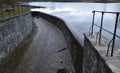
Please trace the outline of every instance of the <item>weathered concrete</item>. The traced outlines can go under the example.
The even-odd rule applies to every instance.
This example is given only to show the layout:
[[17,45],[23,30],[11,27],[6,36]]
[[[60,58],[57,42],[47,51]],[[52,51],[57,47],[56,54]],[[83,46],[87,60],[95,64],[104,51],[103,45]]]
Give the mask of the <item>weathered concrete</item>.
[[[33,21],[37,26],[36,34],[34,36],[32,42],[28,45],[27,50],[24,55],[21,61],[18,66],[15,70],[14,73],[57,73],[57,70],[61,69],[65,69],[69,71],[70,72],[74,73],[74,70],[72,66],[68,52],[68,49],[64,49],[64,50],[61,49],[66,48],[66,45],[65,40],[63,35],[58,28],[57,28],[50,23],[43,19],[39,17],[35,17],[34,16]],[[61,50],[62,50],[63,51],[59,51]]]
[[41,17],[50,22],[54,25],[59,29],[60,29],[60,30],[63,34],[65,38],[66,46],[66,47],[69,51],[70,57],[71,55],[71,60],[73,63],[73,65],[75,69],[76,73],[81,73],[82,72],[82,68],[83,54],[83,48],[82,50],[81,46],[74,36],[73,33],[72,34],[70,30],[64,22],[64,21],[58,18],[44,13],[38,12],[32,12],[32,16],[34,16]]
[[118,47],[115,47],[114,52],[114,56],[110,56],[110,50],[109,52],[109,56],[106,56],[107,50],[107,46],[109,42],[109,41],[106,37],[102,36],[101,44],[96,43],[96,35],[95,33],[92,37],[88,34],[90,33],[85,33],[84,36],[84,40],[85,38],[84,43],[84,48],[83,52],[84,52],[83,69],[83,73],[120,73],[120,65],[119,67],[120,63],[120,57],[119,53],[120,51]]

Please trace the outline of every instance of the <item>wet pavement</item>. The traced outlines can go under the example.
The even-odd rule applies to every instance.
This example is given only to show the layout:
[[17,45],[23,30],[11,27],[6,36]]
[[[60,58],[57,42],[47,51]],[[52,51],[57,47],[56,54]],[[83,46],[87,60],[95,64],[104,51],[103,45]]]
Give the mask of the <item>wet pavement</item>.
[[58,71],[64,69],[62,70],[66,70],[72,73],[74,73],[74,70],[71,63],[69,54],[68,53],[68,49],[64,49],[66,48],[66,44],[64,38],[64,37],[58,28],[54,26],[50,23],[43,19],[39,17],[39,18],[34,17],[33,20],[34,24],[35,23],[37,27],[37,30],[35,36],[34,34],[33,41],[29,44],[27,49],[28,49],[25,53],[22,60],[19,64],[17,68],[15,69],[14,73],[57,73],[57,69]]

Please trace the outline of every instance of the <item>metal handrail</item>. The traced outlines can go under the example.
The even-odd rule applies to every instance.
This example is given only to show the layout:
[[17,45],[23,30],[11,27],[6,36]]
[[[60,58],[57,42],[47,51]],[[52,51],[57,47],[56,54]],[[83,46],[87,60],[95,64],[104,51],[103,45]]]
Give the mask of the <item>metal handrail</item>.
[[[93,31],[94,25],[95,25],[100,28],[98,34],[97,32],[96,41],[97,44],[97,38],[99,33],[99,44],[101,44],[101,40],[102,30],[103,30],[113,35],[112,40],[109,42],[107,51],[107,55],[105,56],[108,56],[109,48],[109,47],[112,42],[112,45],[111,56],[113,56],[114,47],[115,43],[115,39],[116,37],[120,38],[120,36],[119,36],[116,34],[117,28],[118,19],[120,12],[115,12],[101,11],[92,11],[93,15],[93,17],[92,24],[90,28],[89,33],[92,37],[93,33]],[[111,13],[116,15],[115,25],[114,29],[114,33],[111,32],[103,28],[103,24],[104,16],[105,13]],[[95,15],[96,12],[103,14],[101,16],[101,25],[99,27],[98,25],[94,23]]]
[[95,12],[103,13],[107,13],[118,14],[116,13],[120,14],[120,12],[116,12],[104,11],[92,11]]
[[98,31],[96,37],[96,42],[97,44],[98,36],[100,33],[100,31]]
[[[115,34],[109,31],[104,28],[102,28],[103,30],[113,35]],[[98,26],[96,27],[100,28],[100,26],[96,24],[93,25]],[[118,38],[120,38],[120,36],[119,36],[116,34],[115,36]]]
[[112,39],[109,43],[107,48],[107,52],[106,56],[110,55],[109,54],[110,44],[112,43],[113,39],[112,37]]

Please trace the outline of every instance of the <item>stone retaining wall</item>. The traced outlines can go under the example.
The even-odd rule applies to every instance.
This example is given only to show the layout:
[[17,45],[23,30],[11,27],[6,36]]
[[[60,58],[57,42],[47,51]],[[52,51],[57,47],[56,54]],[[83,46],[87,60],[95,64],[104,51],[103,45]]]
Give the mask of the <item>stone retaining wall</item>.
[[0,20],[0,61],[6,57],[10,52],[14,50],[14,47],[15,49],[17,45],[31,32],[32,28],[32,24],[31,13],[29,12],[27,13],[13,17],[8,18]]

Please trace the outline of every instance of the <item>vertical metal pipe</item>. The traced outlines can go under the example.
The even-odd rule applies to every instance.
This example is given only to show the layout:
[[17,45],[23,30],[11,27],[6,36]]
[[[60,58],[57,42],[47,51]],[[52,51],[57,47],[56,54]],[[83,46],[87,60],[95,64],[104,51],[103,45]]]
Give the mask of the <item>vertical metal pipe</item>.
[[116,16],[115,26],[114,31],[113,40],[112,45],[111,56],[113,56],[113,54],[115,42],[116,33],[117,29],[117,25],[118,21],[119,13],[117,13]]
[[94,23],[95,15],[95,11],[93,11],[93,17],[92,22],[92,26],[91,37],[93,35],[93,31]]
[[106,55],[107,57],[109,53],[109,49],[111,42],[112,44],[113,38],[109,43],[107,47],[107,53]]
[[101,21],[100,29],[99,40],[99,45],[101,42],[101,38],[102,32],[103,20],[104,12],[102,12]]

